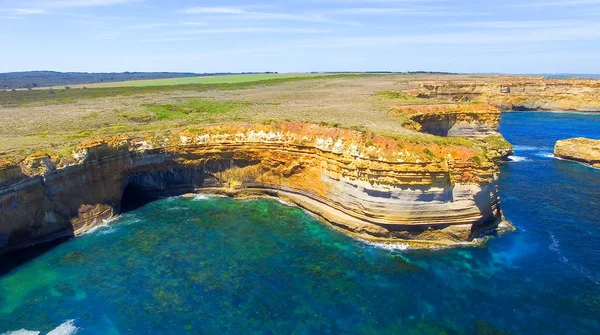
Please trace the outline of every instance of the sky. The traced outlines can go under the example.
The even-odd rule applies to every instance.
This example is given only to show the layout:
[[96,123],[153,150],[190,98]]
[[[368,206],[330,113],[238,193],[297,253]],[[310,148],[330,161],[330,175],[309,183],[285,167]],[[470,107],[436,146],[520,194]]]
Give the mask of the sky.
[[39,70],[101,72],[144,71],[213,72],[275,71],[280,72],[341,71],[438,71],[472,73],[600,73],[600,0],[315,0],[293,1],[249,0],[194,1],[186,0],[0,0],[0,72]]

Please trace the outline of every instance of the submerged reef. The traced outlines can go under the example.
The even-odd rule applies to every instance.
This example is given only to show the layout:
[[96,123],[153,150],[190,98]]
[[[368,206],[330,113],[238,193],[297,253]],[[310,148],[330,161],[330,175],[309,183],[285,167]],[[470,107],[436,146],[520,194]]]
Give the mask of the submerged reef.
[[[411,114],[421,131],[444,136],[462,136],[454,139],[425,134],[394,138],[345,129],[302,123],[252,124],[230,124],[135,137],[118,136],[85,141],[74,151],[72,161],[65,161],[39,151],[20,162],[0,162],[0,253],[66,236],[75,236],[93,229],[111,217],[155,199],[190,193],[223,194],[237,198],[260,197],[276,197],[304,208],[345,233],[365,240],[427,248],[477,244],[479,237],[512,229],[511,225],[503,220],[498,193],[498,160],[512,153],[512,148],[497,132],[500,111],[490,106],[482,105],[477,108],[433,107]],[[408,112],[398,108],[397,113]]]

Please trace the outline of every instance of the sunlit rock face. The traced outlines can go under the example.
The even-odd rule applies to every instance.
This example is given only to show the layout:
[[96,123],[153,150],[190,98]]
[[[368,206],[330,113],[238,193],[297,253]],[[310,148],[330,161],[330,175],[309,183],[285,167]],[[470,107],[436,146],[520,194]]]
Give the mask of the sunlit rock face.
[[453,81],[419,82],[421,89],[411,91],[407,93],[422,97],[459,102],[480,102],[493,105],[503,110],[546,110],[551,111],[556,110],[565,111],[596,112],[600,111],[600,80],[560,80],[521,78],[515,78],[498,81]]
[[496,107],[486,104],[444,104],[442,105],[418,105],[398,106],[394,108],[394,112],[400,115],[408,117],[417,124],[415,128],[420,131],[438,136],[449,137],[457,137],[480,138],[492,135],[498,135],[498,131],[500,119],[500,112]]
[[173,132],[167,135],[138,138],[113,137],[82,143],[73,154],[76,161],[67,164],[54,162],[52,157],[39,153],[17,164],[5,163],[0,169],[0,250],[5,251],[64,236],[79,235],[92,229],[123,210],[133,209],[153,199],[198,192],[223,194],[240,198],[267,196],[277,197],[306,209],[343,231],[358,238],[394,243],[403,243],[418,247],[434,247],[473,243],[482,233],[501,231],[510,228],[502,220],[497,187],[498,168],[495,162],[498,155],[482,154],[477,148],[456,144],[416,143],[340,129],[307,124],[287,124],[271,125],[238,125],[209,127],[201,130]]
[[600,168],[600,140],[595,140],[584,138],[573,138],[559,141],[558,140],[555,146],[554,151],[555,156],[564,159],[575,161],[589,165],[596,168]]

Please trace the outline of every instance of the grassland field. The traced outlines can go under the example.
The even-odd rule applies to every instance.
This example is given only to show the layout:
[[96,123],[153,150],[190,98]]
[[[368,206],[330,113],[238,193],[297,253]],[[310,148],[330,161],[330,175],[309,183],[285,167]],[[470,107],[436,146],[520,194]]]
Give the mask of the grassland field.
[[389,136],[397,139],[442,144],[473,145],[469,140],[461,138],[442,138],[413,131],[402,126],[411,120],[389,112],[394,106],[445,103],[434,99],[422,99],[402,94],[403,90],[414,88],[413,80],[433,78],[429,76],[411,75],[335,74],[297,77],[281,75],[268,76],[262,75],[207,77],[199,78],[214,82],[178,84],[183,80],[194,80],[194,78],[166,79],[172,84],[113,87],[102,87],[0,92],[0,159],[18,160],[31,153],[40,150],[62,157],[69,157],[74,147],[82,140],[117,135],[132,136],[163,133],[178,129],[200,128],[211,124],[294,122],[304,122],[351,129]]
[[[276,79],[284,79],[295,78],[323,76],[328,74],[295,73],[297,74],[251,74],[229,75],[207,76],[189,77],[162,79],[140,80],[136,80],[117,82],[111,82],[75,85],[69,86],[72,88],[97,88],[120,87],[138,87],[161,86],[186,85],[193,84],[228,84],[243,83]],[[59,89],[64,88],[64,86],[55,86],[54,89]],[[38,88],[41,89],[49,89],[47,88]]]

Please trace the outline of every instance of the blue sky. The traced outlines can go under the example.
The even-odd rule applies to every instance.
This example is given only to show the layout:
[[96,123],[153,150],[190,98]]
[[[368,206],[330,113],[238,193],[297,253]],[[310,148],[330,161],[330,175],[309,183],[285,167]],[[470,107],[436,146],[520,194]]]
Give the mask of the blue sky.
[[370,70],[530,73],[600,73],[600,0],[463,0],[317,0],[295,1],[243,0],[204,1],[172,0],[32,0],[0,1],[0,72],[34,70],[79,71],[175,71],[208,72],[274,71],[285,72]]

